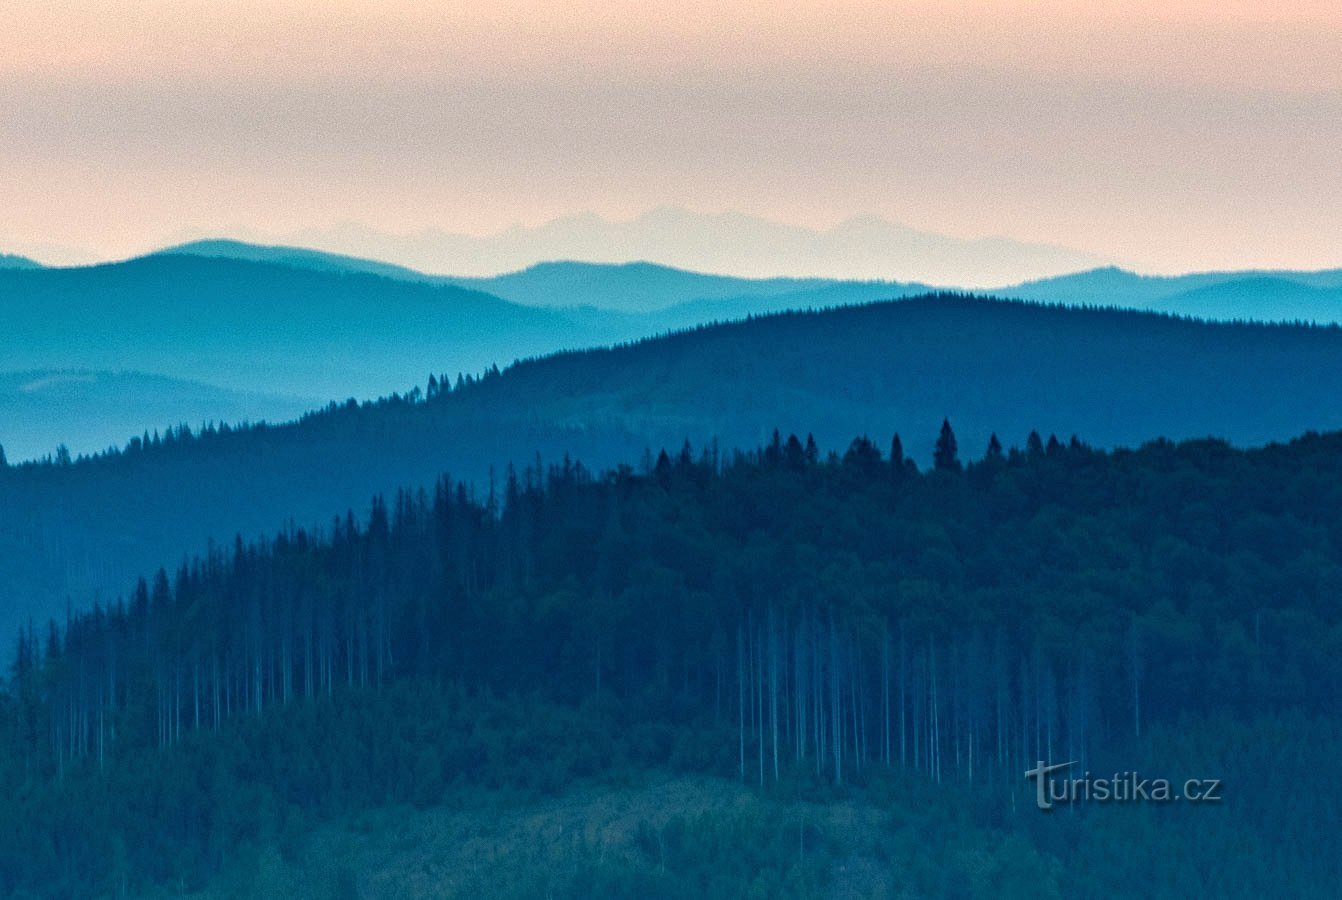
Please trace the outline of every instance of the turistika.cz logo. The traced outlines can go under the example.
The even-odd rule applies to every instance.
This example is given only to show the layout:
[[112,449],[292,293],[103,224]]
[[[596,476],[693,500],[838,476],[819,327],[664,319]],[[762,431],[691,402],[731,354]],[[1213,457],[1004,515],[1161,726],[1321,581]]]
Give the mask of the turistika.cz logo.
[[1088,771],[1080,778],[1058,776],[1075,765],[1076,761],[1052,764],[1039,760],[1035,767],[1025,772],[1025,778],[1035,780],[1037,807],[1045,811],[1054,808],[1055,804],[1093,803],[1137,803],[1144,802],[1167,803],[1185,801],[1191,803],[1221,803],[1222,780],[1213,778],[1192,778],[1182,781],[1182,791],[1176,791],[1171,779],[1142,777],[1138,772],[1115,773],[1112,777],[1093,777]]

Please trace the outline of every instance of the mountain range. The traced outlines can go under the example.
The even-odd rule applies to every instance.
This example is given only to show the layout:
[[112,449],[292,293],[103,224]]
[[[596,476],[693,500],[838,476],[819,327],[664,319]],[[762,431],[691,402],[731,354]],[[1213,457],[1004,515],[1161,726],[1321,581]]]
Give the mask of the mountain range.
[[[320,271],[377,274],[393,279],[468,287],[523,305],[560,309],[587,306],[610,312],[661,314],[659,324],[691,325],[708,320],[792,309],[818,308],[919,294],[938,289],[963,289],[955,284],[824,278],[751,278],[700,273],[648,262],[601,264],[571,261],[542,262],[517,271],[486,277],[431,275],[373,260],[290,247],[268,247],[227,240],[209,240],[174,246],[161,253],[272,262]],[[1065,304],[1135,309],[1217,320],[1302,321],[1327,324],[1342,321],[1342,269],[1317,271],[1251,270],[1164,276],[1142,275],[1111,266],[993,287],[978,292],[994,296]]]
[[[914,296],[932,289],[922,283],[788,278],[755,279],[698,273],[650,263],[600,264],[557,261],[483,279],[432,275],[378,261],[311,250],[211,240],[174,247],[148,257],[84,268],[45,268],[26,262],[0,267],[0,370],[22,379],[34,372],[77,372],[82,377],[62,379],[60,393],[34,392],[6,404],[0,439],[11,461],[42,456],[63,442],[76,453],[95,451],[144,431],[182,422],[288,418],[329,398],[372,399],[424,381],[430,371],[454,377],[557,351],[608,345],[698,326],[795,309],[822,309]],[[1061,304],[1118,307],[1221,320],[1338,322],[1342,315],[1342,272],[1230,272],[1155,278],[1106,268],[1002,287],[996,296]],[[164,382],[126,377],[133,372],[194,386],[165,393]],[[80,406],[102,413],[86,416],[61,412]],[[103,387],[116,383],[115,403]]]
[[[682,269],[730,273],[758,279],[777,276],[875,279],[904,278],[935,283],[988,286],[1093,267],[1109,261],[1071,248],[996,237],[961,239],[915,229],[873,216],[854,217],[825,230],[783,224],[736,212],[702,213],[676,207],[660,207],[628,220],[616,221],[591,213],[568,216],[534,226],[516,225],[495,234],[469,235],[432,229],[409,235],[393,235],[355,223],[276,236],[240,229],[232,235],[256,243],[295,244],[347,255],[374,257],[424,271],[476,277],[521,269],[547,259],[601,263],[650,259]],[[189,239],[213,236],[194,234]]]

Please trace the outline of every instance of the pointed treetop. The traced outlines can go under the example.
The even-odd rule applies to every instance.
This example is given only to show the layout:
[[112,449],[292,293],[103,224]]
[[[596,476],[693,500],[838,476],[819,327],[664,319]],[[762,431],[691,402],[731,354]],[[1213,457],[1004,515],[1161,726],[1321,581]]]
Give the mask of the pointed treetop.
[[958,470],[960,466],[958,458],[958,447],[954,433],[948,419],[944,419],[934,452],[934,467],[939,470],[948,471]]
[[986,454],[986,459],[993,460],[1001,459],[1003,455],[1003,448],[996,434],[992,432]]

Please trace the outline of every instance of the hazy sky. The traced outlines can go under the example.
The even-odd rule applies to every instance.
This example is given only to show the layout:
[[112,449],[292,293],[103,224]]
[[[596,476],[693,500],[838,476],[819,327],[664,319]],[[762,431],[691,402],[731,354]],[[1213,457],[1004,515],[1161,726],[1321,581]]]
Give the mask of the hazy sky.
[[734,210],[822,229],[861,213],[959,237],[998,235],[1066,245],[1150,271],[1254,266],[1342,267],[1342,5],[1334,0],[1162,2],[796,2],[729,0],[651,3],[409,1],[4,0],[0,5],[0,251],[28,252],[54,262],[134,253],[186,232],[292,233],[350,222],[407,235],[432,227],[477,235],[587,210],[624,218],[667,203],[709,212]]

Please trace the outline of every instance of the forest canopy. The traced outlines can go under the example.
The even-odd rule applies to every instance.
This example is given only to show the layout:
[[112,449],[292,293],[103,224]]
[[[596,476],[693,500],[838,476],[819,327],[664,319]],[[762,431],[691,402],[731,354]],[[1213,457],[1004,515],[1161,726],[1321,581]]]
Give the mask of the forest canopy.
[[[859,437],[841,454],[821,454],[814,440],[788,435],[746,455],[687,446],[600,474],[568,460],[508,471],[481,493],[453,481],[376,500],[366,521],[346,514],[319,531],[291,528],[265,541],[217,546],[176,570],[147,575],[127,598],[22,633],[0,707],[1,890],[60,883],[74,896],[120,883],[199,884],[288,816],[327,817],[388,802],[436,804],[462,785],[516,785],[546,793],[620,767],[668,768],[722,776],[769,791],[803,778],[817,790],[862,789],[894,776],[959,790],[978,784],[1025,805],[1019,774],[1042,758],[1117,766],[1181,731],[1206,743],[1214,733],[1319,735],[1302,755],[1334,753],[1342,656],[1342,434],[1313,435],[1247,452],[1210,439],[1108,452],[1038,434],[1008,451],[996,437],[968,464],[947,421],[927,472],[906,458],[898,435],[886,447]],[[1286,854],[1239,861],[1242,886],[1286,876],[1312,886],[1338,876],[1337,828],[1321,823]],[[1233,840],[1268,839],[1264,799],[1242,783],[1243,807],[1215,823]],[[1337,824],[1336,785],[1330,781],[1299,809]],[[990,827],[1032,831],[994,806]],[[1044,852],[1069,860],[1072,850],[1035,836]],[[1241,762],[1264,750],[1247,738]]]

